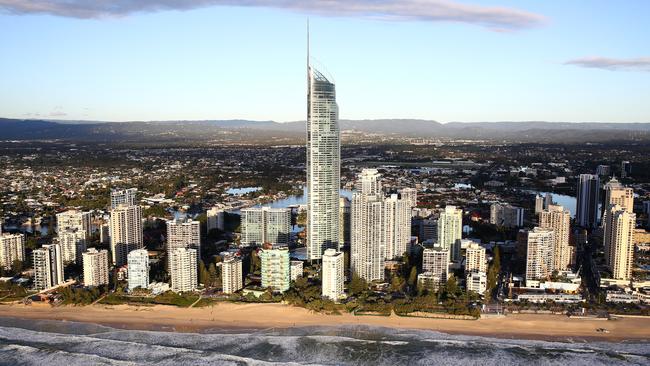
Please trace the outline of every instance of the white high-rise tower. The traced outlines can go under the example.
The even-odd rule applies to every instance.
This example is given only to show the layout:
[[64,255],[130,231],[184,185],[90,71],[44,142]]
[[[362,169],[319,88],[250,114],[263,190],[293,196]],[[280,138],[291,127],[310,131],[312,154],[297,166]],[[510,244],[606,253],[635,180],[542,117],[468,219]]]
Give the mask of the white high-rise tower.
[[308,89],[307,134],[307,180],[308,190],[307,213],[307,256],[309,260],[319,260],[326,249],[331,248],[339,250],[339,199],[340,177],[340,135],[338,121],[338,107],[336,102],[335,85],[322,74],[310,66],[308,54]]

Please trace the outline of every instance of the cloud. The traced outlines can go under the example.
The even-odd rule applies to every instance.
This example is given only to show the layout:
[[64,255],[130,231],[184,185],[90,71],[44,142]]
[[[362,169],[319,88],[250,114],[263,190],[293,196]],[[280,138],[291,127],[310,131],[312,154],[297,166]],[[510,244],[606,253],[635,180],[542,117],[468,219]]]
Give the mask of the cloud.
[[633,58],[627,59],[622,59],[602,57],[586,57],[584,58],[580,58],[567,61],[565,64],[578,66],[588,68],[595,68],[616,71],[635,71],[650,72],[650,57]]
[[543,25],[546,20],[544,16],[512,8],[463,4],[450,0],[0,0],[0,10],[14,14],[48,14],[58,16],[78,18],[101,18],[167,10],[185,10],[213,6],[231,6],[277,8],[308,14],[327,16],[357,17],[399,21],[413,20],[434,22],[438,21],[457,22],[478,25],[497,31],[525,29]]

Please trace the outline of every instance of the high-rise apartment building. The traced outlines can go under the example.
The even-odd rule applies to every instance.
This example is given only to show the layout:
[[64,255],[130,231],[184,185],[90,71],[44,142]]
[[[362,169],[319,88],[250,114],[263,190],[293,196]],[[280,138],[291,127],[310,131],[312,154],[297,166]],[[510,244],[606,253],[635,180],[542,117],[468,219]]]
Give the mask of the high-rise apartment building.
[[200,257],[201,243],[200,222],[198,221],[187,218],[181,218],[167,221],[167,250],[170,251],[177,248],[190,248],[195,249]]
[[33,250],[32,255],[33,259],[34,279],[34,290],[44,290],[64,283],[64,270],[61,249],[58,244],[50,244],[48,245],[43,245],[41,248]]
[[284,247],[288,247],[290,242],[291,224],[291,210],[288,208],[278,208],[262,207],[260,208],[247,208],[241,210],[241,241],[242,245],[254,245],[261,246],[267,243],[271,244],[275,248]]
[[108,250],[102,250],[99,251],[94,248],[91,248],[82,253],[83,270],[84,280],[84,285],[88,287],[95,286],[107,285],[109,282],[108,257]]
[[344,256],[342,252],[339,252],[333,249],[326,249],[322,257],[322,296],[334,301],[338,301],[345,296],[344,293]]
[[82,263],[82,254],[86,249],[86,232],[80,230],[76,228],[67,228],[63,230],[59,230],[57,239],[62,251],[62,257],[64,264],[75,263]]
[[552,270],[564,271],[569,267],[575,253],[574,248],[570,246],[570,223],[571,217],[569,211],[558,205],[550,205],[548,208],[539,214],[539,227],[553,230],[554,234],[553,257],[553,261]]
[[408,202],[410,207],[413,208],[417,207],[417,190],[414,188],[403,188],[399,190],[399,192],[400,198]]
[[576,218],[576,222],[579,226],[587,228],[597,228],[600,185],[599,177],[597,175],[589,174],[580,174],[577,186]]
[[170,275],[171,281],[171,290],[175,292],[187,292],[196,290],[198,284],[197,273],[197,250],[192,248],[186,248],[178,247],[170,250],[169,253]]
[[438,221],[438,244],[450,252],[450,259],[455,262],[460,260],[460,240],[462,237],[462,218],[463,210],[455,207],[456,206],[446,206],[443,212],[441,212]]
[[216,229],[220,231],[225,231],[225,210],[221,207],[213,207],[207,210],[207,231],[209,232],[212,230]]
[[351,238],[351,200],[346,197],[340,197],[339,214],[339,247],[350,244]]
[[289,252],[287,248],[277,249],[272,249],[264,249],[260,252],[262,287],[267,288],[271,288],[277,292],[283,292],[289,290],[291,279],[291,264]]
[[24,234],[19,234],[1,233],[0,231],[0,266],[5,270],[10,270],[12,267],[15,261],[25,262],[25,238]]
[[221,262],[222,276],[222,282],[223,292],[227,294],[231,294],[237,292],[243,288],[243,277],[242,262],[241,258],[237,257],[230,257]]
[[128,270],[128,288],[130,292],[137,288],[146,289],[149,287],[149,272],[150,268],[148,251],[145,249],[137,249],[129,252],[127,256]]
[[113,189],[111,192],[111,209],[114,209],[121,205],[130,206],[134,206],[136,203],[137,188],[131,188],[129,189]]
[[469,272],[466,276],[466,290],[475,292],[479,294],[484,294],[487,289],[487,276],[485,272]]
[[553,229],[547,229],[536,227],[529,231],[527,237],[526,275],[526,280],[532,280],[545,279],[549,277],[553,270],[553,259],[554,237],[554,233]]
[[64,212],[56,214],[57,227],[57,231],[59,234],[69,230],[83,233],[84,239],[90,237],[92,233],[91,218],[91,213],[74,210],[69,210]]
[[605,199],[602,206],[603,218],[603,223],[606,221],[605,216],[607,214],[608,210],[611,205],[619,205],[623,209],[633,212],[634,204],[634,192],[632,188],[626,187],[622,184],[614,177],[604,185]]
[[621,164],[621,177],[624,178],[631,176],[632,172],[632,166],[630,162],[631,161],[622,161]]
[[539,194],[537,194],[535,198],[535,214],[537,214],[543,211],[544,209],[544,197]]
[[422,256],[423,259],[422,268],[423,273],[429,273],[434,275],[438,280],[440,285],[446,283],[449,277],[449,272],[450,254],[448,249],[441,246],[434,246],[436,247],[424,249]]
[[381,189],[380,174],[374,169],[364,169],[360,175],[357,184],[360,190],[353,195],[351,209],[351,246],[350,263],[352,273],[368,281],[379,281],[384,279],[384,260],[386,256],[386,250],[387,242],[384,212],[383,195]]
[[620,280],[630,280],[632,276],[632,272],[634,263],[634,233],[636,221],[636,215],[628,210],[619,205],[610,205],[606,217],[604,224],[604,239],[606,263],[612,271],[612,278]]
[[307,259],[312,260],[319,260],[326,249],[330,248],[339,249],[339,213],[340,163],[340,134],[338,122],[338,107],[336,101],[335,85],[315,69],[308,65],[308,91],[307,136],[307,184],[308,188],[307,211]]
[[487,272],[487,263],[486,252],[485,248],[481,246],[477,243],[473,242],[466,249],[466,258],[465,271],[469,273],[470,272]]
[[397,194],[393,194],[384,199],[384,225],[386,240],[386,250],[385,255],[386,259],[393,259],[401,256],[408,251],[408,246],[410,242],[411,234],[411,201],[407,199],[399,198]]
[[523,226],[524,216],[524,209],[520,207],[516,207],[508,204],[495,203],[491,205],[490,216],[490,224],[511,228],[519,227]]
[[140,206],[135,206],[119,205],[111,210],[109,225],[112,262],[117,266],[121,266],[127,264],[127,256],[130,251],[142,248],[144,244],[143,241],[142,210]]

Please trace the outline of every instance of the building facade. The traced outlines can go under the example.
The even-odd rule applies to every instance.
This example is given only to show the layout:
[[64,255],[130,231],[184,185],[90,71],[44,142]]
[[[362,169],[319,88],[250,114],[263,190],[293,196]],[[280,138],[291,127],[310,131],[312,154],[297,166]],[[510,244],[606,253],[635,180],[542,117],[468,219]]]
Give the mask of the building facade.
[[[439,285],[442,285],[446,283],[449,277],[449,272],[450,254],[448,249],[441,246],[435,246],[437,247],[424,249],[422,256],[423,256],[422,270],[424,274],[432,274],[439,281]],[[427,275],[423,277],[432,277]]]
[[92,235],[91,216],[91,212],[85,212],[74,210],[69,210],[64,212],[56,214],[57,230],[59,234],[64,231],[71,230],[83,233],[84,238],[88,238]]
[[177,248],[187,248],[196,249],[198,257],[200,260],[201,243],[200,222],[198,221],[187,218],[183,218],[181,219],[170,220],[166,222],[167,232],[167,250],[170,251]]
[[43,245],[41,248],[33,250],[32,255],[33,259],[34,279],[34,289],[39,291],[47,289],[64,283],[64,270],[61,249],[58,244],[51,244],[47,245]]
[[0,233],[0,266],[5,270],[10,270],[12,267],[15,261],[25,262],[25,238],[24,234],[20,234]]
[[207,231],[209,232],[215,229],[221,231],[225,231],[225,212],[223,208],[219,207],[213,207],[208,209],[206,214],[207,216]]
[[549,207],[539,214],[539,227],[553,230],[554,234],[553,259],[553,263],[552,270],[565,271],[573,261],[573,257],[575,253],[574,248],[570,246],[570,224],[571,216],[569,211],[558,205],[549,205]]
[[137,189],[135,188],[131,188],[129,189],[115,189],[111,190],[111,209],[114,209],[121,205],[132,206],[136,205],[136,201]]
[[586,228],[596,228],[598,221],[598,212],[600,188],[600,181],[598,176],[593,174],[580,174],[577,186],[576,219],[576,223],[580,226]]
[[352,273],[368,281],[380,281],[384,279],[384,260],[386,256],[386,232],[384,224],[384,207],[379,173],[374,169],[364,169],[360,175],[357,184],[360,190],[353,194],[351,212],[351,245],[350,264]]
[[171,290],[175,292],[186,292],[195,291],[198,285],[197,272],[197,256],[198,258],[197,250],[192,248],[174,248],[169,251],[170,272],[171,282]]
[[283,248],[281,249],[264,249],[260,252],[262,287],[267,288],[271,288],[277,292],[283,292],[289,289],[291,281],[291,263],[288,248]]
[[485,248],[481,246],[477,243],[470,243],[466,249],[466,259],[465,270],[467,273],[472,272],[487,272],[487,263],[486,252]]
[[61,245],[63,260],[64,264],[75,263],[82,263],[82,254],[86,249],[86,233],[75,228],[68,228],[64,230],[59,230],[57,238],[59,245]]
[[307,259],[312,260],[319,260],[327,248],[339,249],[339,221],[340,157],[340,136],[338,120],[338,107],[336,101],[335,85],[314,68],[308,65],[308,79],[307,150],[307,184],[308,188],[307,211]]
[[454,206],[446,206],[443,212],[441,212],[438,221],[438,244],[449,251],[451,261],[460,261],[460,239],[462,239],[462,209],[457,208]]
[[495,203],[491,205],[490,216],[490,224],[495,225],[511,228],[522,227],[524,219],[524,209],[520,207],[516,207],[508,204]]
[[634,262],[634,233],[636,221],[636,215],[619,205],[611,205],[608,210],[604,224],[604,238],[606,263],[612,272],[612,278],[619,280],[630,280],[632,277],[632,273]]
[[243,288],[243,277],[242,262],[241,258],[237,257],[230,257],[221,262],[222,274],[222,282],[223,292],[227,294],[231,294],[237,292]]
[[278,208],[263,207],[259,208],[247,208],[241,210],[241,241],[242,245],[251,246],[261,246],[266,243],[270,244],[275,248],[286,247],[290,244],[291,222],[291,210],[288,208]]
[[339,252],[333,249],[327,249],[324,253],[322,257],[322,296],[334,301],[338,301],[345,297],[344,290],[344,256],[342,252]]
[[527,237],[526,275],[526,280],[534,280],[545,279],[549,277],[553,270],[553,250],[555,242],[553,229],[548,229],[536,227],[528,232]]
[[91,248],[82,253],[83,270],[84,280],[84,285],[88,287],[93,286],[98,286],[107,285],[109,282],[108,251],[104,250],[97,251],[95,248]]
[[117,266],[121,266],[127,264],[127,256],[130,251],[142,248],[144,244],[143,241],[142,210],[140,206],[135,206],[119,205],[111,211],[109,225],[112,262]]
[[146,289],[149,287],[149,275],[150,267],[148,251],[145,249],[137,249],[129,252],[127,256],[128,270],[128,288],[130,292],[137,288]]

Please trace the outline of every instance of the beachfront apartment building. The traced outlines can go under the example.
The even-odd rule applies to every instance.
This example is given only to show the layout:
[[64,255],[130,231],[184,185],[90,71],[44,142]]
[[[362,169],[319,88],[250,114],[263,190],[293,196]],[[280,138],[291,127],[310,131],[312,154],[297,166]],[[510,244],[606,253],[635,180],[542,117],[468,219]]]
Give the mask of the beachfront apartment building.
[[471,272],[466,274],[466,290],[475,292],[482,295],[486,292],[487,288],[487,276],[485,272]]
[[291,263],[288,248],[273,249],[269,248],[261,251],[259,256],[261,263],[261,283],[263,288],[270,288],[277,292],[283,292],[289,290],[291,279]]
[[79,230],[79,228],[68,227],[68,228],[58,231],[57,239],[58,243],[61,247],[63,260],[64,264],[76,263],[81,264],[82,258],[82,254],[86,249],[86,243],[87,237],[85,231]]
[[15,261],[25,262],[25,238],[24,234],[19,234],[1,233],[0,231],[0,267],[6,270],[10,270],[12,267]]
[[438,221],[438,228],[437,232],[438,240],[438,244],[450,252],[450,260],[455,262],[460,260],[460,239],[462,239],[462,216],[463,212],[462,209],[451,206],[446,206],[444,210],[440,214]]
[[267,243],[271,244],[275,248],[288,247],[290,241],[291,225],[291,209],[286,208],[254,207],[241,210],[241,241],[242,245],[251,246],[261,246]]
[[326,249],[322,256],[322,296],[336,302],[345,297],[344,290],[344,254],[334,249]]
[[83,271],[84,286],[90,287],[91,286],[96,286],[107,285],[109,282],[108,255],[108,251],[104,249],[99,251],[95,248],[91,248],[82,253]]
[[553,270],[553,262],[554,234],[554,230],[549,228],[544,228],[536,227],[526,233],[527,237],[526,275],[526,281],[533,280],[545,279],[549,277]]
[[612,272],[612,278],[618,280],[630,280],[632,276],[632,272],[634,263],[634,233],[636,221],[636,215],[620,205],[610,205],[605,216],[604,227],[604,239],[606,264]]
[[127,254],[128,272],[128,290],[132,291],[137,288],[146,289],[149,287],[149,272],[150,268],[148,251],[145,249],[136,249]]
[[437,288],[437,286],[445,284],[449,276],[449,272],[450,254],[447,248],[440,246],[434,246],[436,247],[424,249],[422,256],[423,256],[422,273],[421,280],[429,282],[434,278],[437,283],[425,286],[428,288],[433,289]]
[[43,245],[41,248],[33,250],[32,254],[34,274],[34,289],[38,291],[43,290],[62,284],[64,281],[64,270],[60,245],[56,244],[51,244],[47,245]]
[[554,234],[554,243],[552,252],[553,260],[552,270],[563,271],[567,269],[573,261],[573,257],[575,253],[574,249],[570,244],[570,223],[571,217],[570,212],[559,205],[549,205],[548,208],[539,213],[539,227],[553,230]]
[[486,252],[485,248],[481,246],[475,242],[471,242],[466,249],[465,273],[478,272],[487,272],[487,263]]
[[143,239],[142,210],[140,206],[120,204],[110,211],[109,227],[110,235],[110,245],[113,264],[119,267],[127,264],[127,256],[130,251],[144,247]]
[[167,232],[167,252],[171,251],[177,248],[188,248],[195,249],[198,256],[197,259],[200,259],[201,243],[200,222],[198,221],[187,218],[178,218],[180,219],[169,220],[166,222]]
[[186,292],[195,291],[198,285],[197,250],[192,248],[174,248],[169,251],[169,261],[171,284],[171,290],[175,292]]
[[227,294],[231,294],[237,292],[243,288],[243,278],[242,259],[239,257],[229,257],[220,263],[222,271],[222,288],[223,293]]

